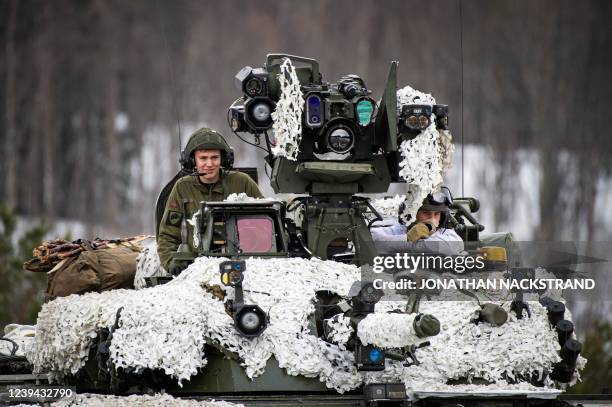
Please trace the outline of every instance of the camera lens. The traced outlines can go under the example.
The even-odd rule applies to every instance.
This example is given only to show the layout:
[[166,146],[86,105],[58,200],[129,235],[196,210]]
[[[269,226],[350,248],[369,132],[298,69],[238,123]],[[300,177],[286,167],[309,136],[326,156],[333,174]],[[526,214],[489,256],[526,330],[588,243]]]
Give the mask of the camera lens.
[[244,119],[246,127],[248,127],[249,131],[257,133],[259,131],[268,129],[273,125],[272,114],[275,108],[274,102],[268,98],[258,96],[253,98],[249,98],[245,103],[244,108]]
[[265,312],[257,305],[247,305],[239,304],[238,308],[233,316],[235,327],[240,334],[249,337],[254,337],[259,335],[266,329],[268,318]]
[[270,116],[270,108],[268,104],[264,103],[257,103],[253,108],[252,112],[255,119],[260,122],[265,122]]
[[362,298],[362,300],[368,303],[376,303],[381,298],[383,294],[382,290],[378,289],[376,289],[371,283],[367,283],[362,289],[360,294]]
[[356,85],[352,84],[346,84],[343,89],[343,92],[347,97],[351,98],[355,96],[359,91],[359,89]]
[[241,326],[246,331],[256,331],[260,324],[260,317],[254,311],[250,311],[244,313],[241,317],[239,322]]
[[251,78],[246,84],[245,89],[247,94],[251,96],[256,96],[261,94],[263,87],[261,80],[257,78]]
[[417,129],[418,119],[415,115],[411,115],[405,119],[405,123],[408,128],[413,129]]
[[231,285],[235,285],[241,282],[243,278],[242,274],[240,272],[236,271],[231,271],[229,274],[229,278]]
[[428,127],[429,125],[429,119],[428,117],[424,115],[420,115],[419,118],[419,124],[421,129],[424,129]]
[[330,134],[328,139],[328,143],[329,147],[333,152],[338,153],[345,153],[352,148],[354,142],[354,138],[352,134],[347,129],[343,128],[335,128]]

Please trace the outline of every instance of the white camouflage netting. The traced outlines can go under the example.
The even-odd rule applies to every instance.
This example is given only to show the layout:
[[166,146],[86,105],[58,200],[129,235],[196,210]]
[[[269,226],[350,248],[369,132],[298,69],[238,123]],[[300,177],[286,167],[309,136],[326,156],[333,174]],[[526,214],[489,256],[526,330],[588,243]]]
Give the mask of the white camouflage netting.
[[[15,356],[24,356],[26,352],[27,348],[31,346],[34,340],[36,326],[29,325],[9,324],[4,327],[4,338],[10,339],[15,342],[18,346],[15,352]],[[0,341],[0,354],[10,355],[13,350],[14,346],[13,344],[7,341]]]
[[[552,364],[560,360],[558,353],[559,347],[556,333],[549,327],[546,310],[537,302],[530,302],[532,317],[519,320],[510,311],[508,322],[500,327],[493,327],[489,324],[483,323],[477,324],[467,323],[478,308],[477,303],[465,301],[426,301],[421,303],[420,311],[434,315],[441,321],[441,331],[439,336],[428,338],[432,345],[421,349],[416,353],[422,364],[405,369],[399,368],[395,376],[412,385],[414,392],[441,391],[469,391],[514,389],[529,390],[554,390],[553,385],[547,378],[545,388],[536,388],[527,383],[520,383],[510,386],[503,377],[513,379],[519,374],[529,377],[532,373],[543,374],[545,370],[550,372]],[[445,381],[455,379],[466,379],[470,381],[476,378],[481,378],[494,383],[493,385],[448,385]],[[388,369],[380,375],[384,377],[394,376],[393,369]],[[584,367],[585,359],[580,357],[578,362],[579,370]],[[509,311],[509,302],[500,304]]]
[[379,313],[369,315],[360,322],[358,328],[358,336],[363,344],[374,344],[384,348],[401,347],[411,344],[416,344],[424,341],[414,333],[413,322],[417,314],[403,314],[395,313],[391,314]]
[[244,405],[222,401],[200,401],[175,398],[167,394],[145,395],[116,396],[112,395],[89,394],[85,393],[76,395],[72,398],[62,399],[52,404],[53,407],[75,407],[79,406],[98,407],[106,407],[110,406],[117,407],[209,407],[244,407]]
[[137,291],[119,290],[59,298],[43,306],[38,319],[36,341],[28,356],[38,371],[49,370],[57,377],[76,372],[84,363],[96,329],[114,324],[116,310],[122,306],[121,327],[115,331],[111,351],[111,360],[118,366],[140,368],[159,368],[180,380],[188,379],[207,363],[202,350],[205,337],[216,340],[242,358],[248,377],[255,377],[261,374],[269,357],[274,354],[280,365],[293,375],[317,376],[329,386],[345,391],[358,385],[361,379],[352,366],[352,355],[309,334],[304,328],[308,315],[314,310],[313,301],[315,290],[326,289],[346,296],[352,282],[359,278],[359,271],[356,267],[327,261],[296,259],[248,259],[244,285],[246,290],[254,290],[258,293],[245,292],[245,301],[256,303],[270,314],[270,325],[263,335],[253,340],[248,340],[237,335],[230,317],[225,312],[223,304],[202,288],[202,284],[219,284],[218,265],[222,259],[199,258],[188,269],[170,283]]
[[286,58],[280,67],[280,73],[278,76],[281,89],[281,95],[272,114],[273,124],[272,128],[275,138],[275,144],[272,148],[272,152],[275,157],[282,156],[295,161],[298,154],[302,128],[302,114],[304,102],[303,96],[298,78],[290,59]]
[[153,237],[142,242],[143,249],[137,259],[137,266],[134,281],[134,285],[136,289],[140,289],[146,287],[145,277],[151,277],[168,276],[169,274],[161,265],[159,257],[157,253],[157,244]]
[[394,197],[375,199],[371,200],[370,202],[372,205],[383,218],[397,218],[399,205],[405,200],[405,196],[401,195],[395,195]]
[[[399,175],[408,183],[405,202],[406,209],[403,215],[405,224],[409,224],[411,220],[415,219],[416,213],[424,198],[439,187],[443,182],[443,176],[452,164],[452,156],[454,149],[450,132],[436,129],[435,116],[432,112],[430,119],[430,125],[413,139],[404,141],[400,144],[399,148],[403,158],[399,165],[401,169]],[[432,95],[423,93],[408,86],[397,91],[397,103],[398,115],[404,105],[432,105],[436,103]]]
[[256,198],[250,197],[245,193],[232,193],[223,201],[226,202],[254,202],[269,201],[273,201],[273,199],[263,198]]
[[354,331],[350,323],[350,319],[341,314],[337,314],[331,318],[323,320],[329,329],[329,334],[327,334],[328,339],[333,342],[337,344],[342,345],[346,344],[349,340]]
[[[343,347],[352,329],[341,317],[327,323],[337,328],[336,344],[327,343],[311,334],[308,328],[308,317],[314,310],[315,290],[330,290],[346,297],[352,283],[361,276],[358,267],[328,261],[297,259],[248,259],[244,282],[246,303],[255,303],[270,314],[270,325],[259,338],[246,339],[236,334],[230,316],[225,313],[223,303],[202,287],[219,284],[218,264],[224,259],[200,258],[178,277],[165,285],[138,290],[118,290],[59,298],[44,305],[39,315],[35,341],[27,355],[37,371],[49,370],[54,379],[77,371],[84,365],[97,328],[113,326],[117,309],[124,306],[119,327],[113,334],[110,359],[119,367],[160,369],[180,380],[187,380],[207,364],[203,349],[205,337],[214,340],[240,357],[247,375],[253,379],[263,373],[267,360],[273,355],[288,374],[317,377],[329,387],[343,393],[365,382],[381,380],[404,381],[413,392],[454,389],[461,392],[462,386],[447,386],[448,379],[482,378],[495,383],[485,388],[502,390],[510,388],[503,375],[510,377],[519,373],[543,372],[559,359],[557,337],[548,324],[545,310],[537,303],[532,304],[533,319],[516,320],[511,316],[508,323],[500,327],[492,327],[485,323],[474,325],[470,320],[478,306],[475,302],[422,302],[421,311],[435,315],[441,322],[441,334],[429,339],[432,346],[416,351],[422,365],[405,368],[397,362],[388,362],[388,368],[382,373],[362,373],[355,370],[353,354]],[[393,314],[378,314],[367,317],[362,323],[360,336],[364,341],[386,346],[403,346],[424,341],[416,339],[411,330],[411,315]],[[402,306],[384,301],[377,306],[377,312],[383,313]],[[521,390],[543,390],[522,383]]]

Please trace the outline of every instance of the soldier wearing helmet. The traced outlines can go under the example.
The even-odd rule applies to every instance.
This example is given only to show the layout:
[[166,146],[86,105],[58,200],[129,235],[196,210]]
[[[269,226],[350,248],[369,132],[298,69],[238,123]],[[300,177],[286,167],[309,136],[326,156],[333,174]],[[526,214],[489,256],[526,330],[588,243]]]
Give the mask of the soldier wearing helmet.
[[[252,198],[262,198],[263,196],[256,183],[247,174],[229,170],[233,164],[233,152],[230,147],[220,134],[214,130],[207,128],[202,128],[192,134],[182,154],[181,163],[186,170],[193,173],[177,180],[168,197],[160,224],[157,239],[159,256],[163,267],[170,272],[174,268],[172,258],[181,242],[181,225],[183,218],[190,219],[198,209],[201,201],[222,201],[229,195],[233,193],[245,193]],[[190,244],[192,238],[189,232]]]
[[372,236],[375,241],[404,242],[396,244],[390,244],[395,250],[419,250],[442,253],[447,255],[458,254],[464,251],[463,239],[452,229],[447,228],[450,216],[450,206],[452,202],[452,196],[447,187],[441,187],[439,192],[427,195],[417,212],[415,221],[406,227],[401,221],[404,204],[399,205],[400,221],[386,226],[371,229]]

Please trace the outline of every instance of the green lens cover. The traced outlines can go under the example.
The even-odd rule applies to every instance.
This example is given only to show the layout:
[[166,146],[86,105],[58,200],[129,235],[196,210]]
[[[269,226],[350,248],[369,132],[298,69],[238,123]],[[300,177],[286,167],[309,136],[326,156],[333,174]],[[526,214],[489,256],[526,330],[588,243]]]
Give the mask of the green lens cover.
[[357,103],[356,108],[357,115],[359,124],[365,126],[369,124],[373,114],[374,108],[373,104],[370,100],[362,99]]

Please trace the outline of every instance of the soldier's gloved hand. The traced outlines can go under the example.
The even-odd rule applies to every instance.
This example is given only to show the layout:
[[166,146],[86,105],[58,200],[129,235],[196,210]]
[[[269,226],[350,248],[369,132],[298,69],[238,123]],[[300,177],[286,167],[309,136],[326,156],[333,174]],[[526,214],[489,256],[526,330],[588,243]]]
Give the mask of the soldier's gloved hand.
[[438,227],[438,223],[434,221],[435,220],[431,218],[429,219],[423,220],[422,223],[423,223],[428,227],[430,235],[434,233],[437,229]]
[[427,224],[420,222],[415,224],[411,227],[407,233],[407,240],[410,242],[414,242],[420,239],[424,239],[430,237],[430,229]]

